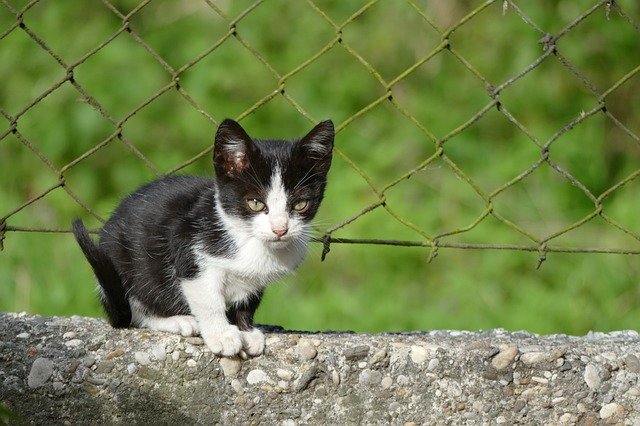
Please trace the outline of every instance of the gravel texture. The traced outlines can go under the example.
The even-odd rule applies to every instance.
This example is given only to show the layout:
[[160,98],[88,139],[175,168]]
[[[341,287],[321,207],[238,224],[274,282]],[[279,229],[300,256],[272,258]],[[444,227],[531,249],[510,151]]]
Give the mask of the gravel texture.
[[212,355],[200,339],[144,330],[115,330],[99,319],[76,317],[44,317],[8,313],[0,314],[0,403],[22,417],[22,421],[35,424],[101,424],[124,423],[163,424],[402,424],[640,424],[640,337],[636,331],[593,333],[579,338],[562,335],[539,336],[524,332],[509,333],[502,330],[480,332],[438,331],[394,334],[304,333],[265,328],[267,339],[266,355],[251,359],[221,359]]

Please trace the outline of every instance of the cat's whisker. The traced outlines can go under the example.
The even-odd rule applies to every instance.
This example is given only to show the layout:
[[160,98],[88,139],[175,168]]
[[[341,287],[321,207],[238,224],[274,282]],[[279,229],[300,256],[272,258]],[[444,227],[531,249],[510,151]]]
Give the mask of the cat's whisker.
[[314,173],[310,175],[314,168],[310,168],[305,174],[296,184],[293,189],[293,191],[297,190],[300,187],[308,180],[313,177],[317,175],[319,173]]
[[320,172],[316,172],[312,174],[308,174],[314,169],[310,169],[306,176],[298,182],[294,188],[294,190],[295,190],[301,187],[308,181],[316,177],[321,175],[321,173]]
[[334,222],[332,221],[325,220],[322,220],[318,221],[313,221],[311,224],[310,229],[311,229],[318,232],[325,232],[325,230],[329,228]]
[[250,177],[252,177],[254,182],[257,186],[260,191],[263,192],[265,191],[265,187],[263,183],[260,180],[253,165],[250,165],[249,169],[249,173]]
[[[327,160],[326,159],[324,155],[323,157],[317,159],[309,168],[309,169],[305,175],[297,184],[295,188],[299,188],[298,187],[303,185],[306,181],[312,178],[321,174],[326,175],[326,169],[323,173],[317,169],[317,165]],[[311,171],[316,171],[310,176],[308,176]]]

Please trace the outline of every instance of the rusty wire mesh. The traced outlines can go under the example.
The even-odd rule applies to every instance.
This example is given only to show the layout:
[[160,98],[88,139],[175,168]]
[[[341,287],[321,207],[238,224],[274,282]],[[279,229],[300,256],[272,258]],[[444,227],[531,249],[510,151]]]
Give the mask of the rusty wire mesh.
[[[58,64],[62,76],[16,112],[0,109],[6,129],[0,133],[0,143],[6,143],[11,134],[58,178],[54,184],[25,198],[19,205],[2,206],[0,212],[0,249],[8,232],[69,232],[63,225],[59,228],[11,225],[13,217],[24,209],[56,192],[64,191],[77,205],[101,222],[105,220],[93,207],[68,186],[67,177],[71,170],[83,167],[87,159],[111,145],[119,144],[135,156],[156,176],[181,171],[210,153],[211,145],[177,163],[169,170],[160,170],[138,147],[125,128],[126,123],[166,93],[175,92],[214,128],[223,117],[214,117],[181,84],[181,79],[213,52],[234,40],[239,49],[255,58],[277,83],[256,102],[234,118],[241,121],[277,99],[285,101],[312,124],[322,117],[315,117],[305,109],[305,102],[289,92],[288,83],[332,50],[339,49],[377,81],[382,94],[336,125],[338,142],[335,154],[355,172],[375,195],[375,201],[363,204],[360,210],[322,230],[316,241],[323,244],[323,259],[333,243],[375,244],[424,247],[430,249],[429,260],[437,255],[439,248],[522,250],[539,252],[539,265],[547,252],[579,252],[640,254],[640,234],[608,214],[603,201],[640,176],[640,166],[602,191],[593,192],[550,154],[557,140],[586,121],[604,116],[610,125],[617,127],[635,149],[640,147],[640,137],[607,107],[608,98],[626,83],[640,74],[640,63],[606,87],[599,87],[563,54],[557,44],[591,15],[600,14],[632,29],[640,36],[640,24],[618,2],[603,0],[589,2],[577,17],[556,32],[548,33],[514,1],[489,0],[481,3],[453,25],[443,28],[429,15],[429,8],[414,0],[405,0],[407,10],[438,35],[441,41],[430,51],[394,77],[386,78],[343,35],[343,31],[367,14],[380,1],[370,0],[343,21],[338,21],[314,0],[306,0],[307,13],[319,16],[333,34],[324,46],[284,73],[276,71],[268,59],[243,36],[242,22],[259,8],[269,8],[269,1],[257,0],[233,17],[228,15],[222,1],[203,0],[202,4],[223,21],[226,29],[223,36],[210,42],[208,47],[179,67],[172,66],[145,38],[132,23],[154,0],[142,1],[126,13],[117,1],[102,0],[101,7],[119,21],[118,28],[100,43],[73,61],[65,61],[30,24],[30,11],[45,0],[33,0],[18,8],[9,0],[0,0],[10,21],[2,23],[0,41],[18,33],[24,33]],[[422,66],[443,55],[452,57],[468,70],[467,78],[477,80],[486,90],[486,103],[460,125],[451,129],[443,136],[437,137],[425,123],[399,101],[394,90]],[[82,79],[77,78],[75,70],[123,34],[144,49],[164,70],[168,79],[165,85],[121,117],[114,114],[85,88]],[[510,179],[489,191],[481,187],[448,153],[448,142],[483,119],[491,111],[499,111],[539,152],[538,158]],[[433,145],[433,152],[425,158],[417,158],[414,166],[381,184],[374,181],[364,167],[343,148],[351,142],[340,138],[341,134],[381,104],[391,107],[407,118],[407,125],[416,127],[424,139],[421,143]],[[41,148],[47,141],[29,139],[21,127],[21,119],[52,93],[70,84],[82,102],[89,105],[111,124],[111,133],[74,160],[60,166],[51,161]],[[582,83],[583,88],[591,94],[593,105],[559,127],[551,137],[542,140],[510,111],[510,105],[501,101],[502,92],[551,60],[559,63]],[[401,183],[436,163],[441,164],[455,174],[461,184],[473,190],[483,207],[481,213],[467,225],[437,232],[428,231],[401,214],[388,199],[388,194]],[[540,55],[516,73],[501,81],[493,81],[481,73],[458,49],[451,36],[483,13],[493,13],[496,26],[500,24],[501,15],[516,14],[536,33],[540,49]],[[544,165],[550,167],[558,178],[578,188],[593,205],[591,211],[577,220],[550,233],[539,235],[503,215],[493,202],[500,194],[527,178]],[[633,243],[627,247],[600,247],[595,240],[591,246],[579,247],[553,244],[558,238],[585,225],[597,218],[626,234]],[[415,239],[342,238],[335,235],[359,219],[378,210],[384,211],[388,220],[395,221],[415,234]],[[479,243],[451,240],[474,229],[491,217],[526,239],[528,244]],[[2,167],[10,167],[10,159],[2,158]],[[429,93],[410,93],[415,97],[427,97]]]

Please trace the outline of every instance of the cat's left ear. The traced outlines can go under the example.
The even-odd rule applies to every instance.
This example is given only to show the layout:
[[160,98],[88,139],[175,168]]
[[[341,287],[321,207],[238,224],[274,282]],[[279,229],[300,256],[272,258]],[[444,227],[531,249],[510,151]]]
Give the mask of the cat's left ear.
[[325,120],[316,125],[310,132],[298,141],[299,146],[306,156],[308,158],[316,162],[321,166],[325,166],[327,170],[331,162],[331,158],[335,135],[335,131],[333,123],[331,120]]
[[250,156],[255,147],[251,138],[241,126],[240,124],[231,119],[225,119],[219,126],[215,137],[214,156],[213,158],[216,175],[220,177],[224,176],[233,177],[237,176],[250,166]]

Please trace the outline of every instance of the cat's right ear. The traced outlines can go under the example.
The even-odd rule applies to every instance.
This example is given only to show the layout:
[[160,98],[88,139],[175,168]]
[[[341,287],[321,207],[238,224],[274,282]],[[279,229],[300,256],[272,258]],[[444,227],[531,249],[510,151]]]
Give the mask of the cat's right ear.
[[316,125],[311,131],[297,142],[297,155],[306,160],[318,173],[326,174],[330,167],[332,159],[332,153],[335,135],[335,129],[332,120],[325,120]]
[[330,163],[331,154],[333,147],[335,135],[335,130],[333,122],[330,120],[325,120],[316,125],[310,132],[301,139],[298,143],[307,153],[309,157],[315,160],[320,160],[328,158]]
[[222,177],[222,176],[235,177],[250,166],[250,152],[254,146],[251,138],[241,126],[235,121],[231,119],[225,119],[219,126],[215,138],[214,153],[213,160],[215,169],[217,176]]

